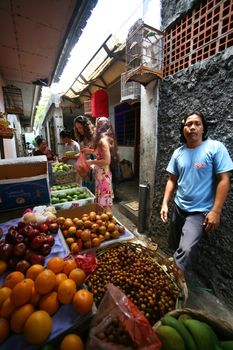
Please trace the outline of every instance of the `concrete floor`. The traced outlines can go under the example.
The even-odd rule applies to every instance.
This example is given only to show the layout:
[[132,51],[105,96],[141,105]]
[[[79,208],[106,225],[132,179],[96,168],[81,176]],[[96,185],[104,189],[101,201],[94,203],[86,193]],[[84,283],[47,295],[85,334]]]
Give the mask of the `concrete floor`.
[[[134,233],[137,227],[137,225],[130,219],[130,215],[125,215],[125,210],[123,214],[122,211],[122,207],[125,203],[138,201],[139,185],[138,179],[131,179],[133,180],[124,181],[118,184],[116,188],[116,193],[114,201],[113,209],[113,213],[116,218],[130,231]],[[137,213],[134,214],[137,215]]]

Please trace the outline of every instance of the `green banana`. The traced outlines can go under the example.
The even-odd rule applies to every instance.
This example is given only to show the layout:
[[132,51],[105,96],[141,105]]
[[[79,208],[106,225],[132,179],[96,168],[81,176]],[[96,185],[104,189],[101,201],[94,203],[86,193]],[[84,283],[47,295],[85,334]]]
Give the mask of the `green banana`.
[[210,331],[209,327],[206,323],[193,319],[188,319],[183,321],[184,324],[188,329],[192,335],[198,350],[212,350],[214,349],[216,344],[216,340],[213,336],[212,332]]
[[229,340],[227,341],[222,341],[221,340],[220,345],[223,350],[233,350],[233,340]]
[[171,326],[172,327],[179,333],[183,340],[186,348],[188,350],[197,350],[197,348],[191,334],[181,321],[177,320],[176,318],[169,315],[166,315],[160,319],[163,325]]
[[165,325],[160,325],[156,330],[156,332],[158,336],[161,341],[163,350],[185,350],[185,345],[183,340],[179,333],[172,327]]
[[193,318],[189,315],[184,313],[184,314],[179,315],[178,320],[183,322],[183,321],[187,319],[191,319]]

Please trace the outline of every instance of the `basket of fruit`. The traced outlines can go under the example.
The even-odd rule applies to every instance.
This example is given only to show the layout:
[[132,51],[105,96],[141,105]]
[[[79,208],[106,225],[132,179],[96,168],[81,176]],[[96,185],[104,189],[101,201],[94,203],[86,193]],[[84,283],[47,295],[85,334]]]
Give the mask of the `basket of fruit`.
[[107,283],[112,283],[121,289],[146,317],[152,326],[166,313],[182,306],[187,297],[186,286],[185,281],[181,280],[179,276],[165,257],[160,256],[155,250],[151,250],[139,244],[128,242],[121,242],[117,244],[111,245],[104,249],[98,249],[96,255],[98,262],[97,267],[87,282],[88,289],[94,294],[94,299],[97,306],[99,305],[104,295]]
[[233,327],[227,322],[217,318],[203,310],[196,310],[188,308],[177,309],[168,313],[157,322],[153,327],[160,339],[162,344],[162,348],[168,350],[186,350],[184,349],[198,350],[202,349],[209,350],[218,350],[233,349]]
[[53,185],[57,185],[70,183],[74,183],[76,180],[76,171],[72,165],[60,163],[54,162],[56,163],[52,163],[52,171]]

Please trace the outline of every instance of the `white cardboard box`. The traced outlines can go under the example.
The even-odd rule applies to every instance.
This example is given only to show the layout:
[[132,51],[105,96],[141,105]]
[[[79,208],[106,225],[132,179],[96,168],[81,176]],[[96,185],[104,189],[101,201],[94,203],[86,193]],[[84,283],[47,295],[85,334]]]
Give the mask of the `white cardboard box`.
[[36,205],[44,205],[50,203],[50,195],[48,177],[48,162],[46,156],[37,156],[33,157],[24,157],[0,160],[0,212],[4,212],[10,210],[15,210],[23,208],[33,207]]

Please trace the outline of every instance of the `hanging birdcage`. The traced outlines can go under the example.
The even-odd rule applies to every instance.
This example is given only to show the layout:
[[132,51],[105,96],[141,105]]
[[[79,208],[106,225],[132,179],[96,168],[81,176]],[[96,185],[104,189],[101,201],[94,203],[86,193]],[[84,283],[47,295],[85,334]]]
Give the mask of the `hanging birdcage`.
[[124,101],[132,101],[140,99],[141,91],[141,85],[138,83],[133,81],[127,82],[126,79],[126,73],[122,73],[121,76],[121,102]]
[[126,81],[134,81],[144,85],[148,84],[151,80],[160,79],[163,77],[163,32],[160,31],[148,25],[144,24],[142,20],[138,20],[134,25],[129,31],[126,41]]

